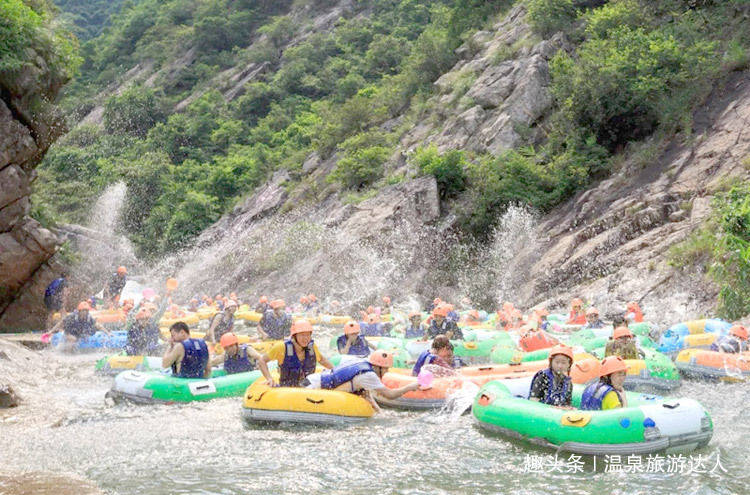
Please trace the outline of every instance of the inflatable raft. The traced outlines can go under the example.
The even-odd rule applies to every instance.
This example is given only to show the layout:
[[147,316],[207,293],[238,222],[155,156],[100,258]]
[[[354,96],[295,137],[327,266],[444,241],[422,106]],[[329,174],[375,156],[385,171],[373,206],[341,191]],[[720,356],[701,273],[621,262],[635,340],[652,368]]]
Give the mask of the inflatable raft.
[[666,354],[675,355],[683,349],[694,348],[699,348],[708,349],[717,337],[721,335],[725,335],[731,327],[731,323],[718,319],[706,319],[704,320],[696,320],[680,323],[672,326],[663,333],[658,343],[657,350]]
[[359,422],[369,419],[375,413],[369,402],[360,396],[340,391],[285,387],[270,387],[261,379],[245,390],[242,408],[242,416],[247,423],[264,422],[289,422],[311,424],[334,424]]
[[[77,339],[78,340],[72,348],[80,350],[105,349],[121,349],[125,347],[127,340],[127,331],[112,331],[109,335],[100,331],[98,331],[93,335]],[[63,332],[59,332],[52,335],[50,339],[50,344],[54,347],[60,346],[67,343]]]
[[675,361],[676,367],[684,376],[701,379],[728,381],[745,381],[750,380],[750,351],[738,354],[726,353],[701,349],[685,349],[678,354]]
[[[515,439],[523,439],[535,444],[560,451],[589,455],[640,455],[659,452],[688,452],[707,445],[713,434],[713,424],[708,412],[694,399],[667,399],[656,396],[627,392],[627,400],[630,407],[603,411],[566,410],[527,400],[528,380],[520,379],[517,383],[494,381],[485,384],[474,399],[472,414],[481,428]],[[584,386],[575,385],[573,393],[573,406],[579,406]]]
[[153,372],[125,371],[116,376],[112,389],[106,395],[116,400],[125,400],[136,403],[148,404],[155,403],[183,403],[195,401],[202,401],[225,397],[241,397],[246,389],[262,376],[261,372],[257,370],[249,372],[232,374],[228,375],[221,369],[215,369],[210,379],[191,379],[174,377],[170,375]]
[[164,369],[161,367],[162,357],[140,356],[117,355],[115,356],[105,356],[96,362],[95,372],[107,375],[115,375],[121,372],[129,370],[142,371],[161,371]]

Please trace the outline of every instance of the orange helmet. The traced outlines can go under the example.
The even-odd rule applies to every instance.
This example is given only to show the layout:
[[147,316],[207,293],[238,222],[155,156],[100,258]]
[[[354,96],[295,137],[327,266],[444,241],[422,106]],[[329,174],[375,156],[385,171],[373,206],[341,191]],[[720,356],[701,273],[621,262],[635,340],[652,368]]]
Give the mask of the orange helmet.
[[280,299],[276,299],[276,300],[271,301],[270,305],[272,309],[276,309],[283,308],[285,307],[285,303],[284,300]]
[[308,298],[305,296],[301,296],[299,301],[300,301],[301,304],[308,304],[309,302]]
[[573,349],[566,345],[560,344],[553,347],[550,351],[548,356],[550,361],[555,355],[562,355],[567,356],[570,360],[572,365],[574,360]]
[[583,301],[579,298],[573,298],[571,302],[571,307],[574,308],[578,307],[581,308],[583,307]]
[[619,356],[609,356],[602,361],[601,366],[600,372],[600,376],[606,376],[620,371],[627,372],[627,365],[623,359]]
[[730,329],[729,333],[732,335],[744,340],[748,340],[748,331],[744,326],[740,325],[733,325]]
[[348,321],[344,326],[344,335],[348,335],[358,333],[360,332],[360,327],[358,323],[354,321]]
[[442,305],[442,304],[433,309],[432,314],[434,316],[440,316],[445,318],[449,312],[447,305]]
[[371,314],[375,312],[375,310],[373,306],[368,306],[366,310],[367,315],[368,314]]
[[390,305],[391,303],[391,298],[387,296],[384,296],[382,299],[383,303],[387,305]]
[[599,312],[597,308],[593,307],[591,307],[586,310],[586,316],[593,315],[599,316]]
[[626,307],[628,311],[635,311],[640,309],[638,303],[634,301],[631,301],[627,303]]
[[370,324],[374,324],[379,322],[379,318],[377,314],[373,313],[367,315],[367,323]]
[[84,301],[82,301],[78,303],[78,311],[91,311],[91,306],[88,302]]
[[475,321],[479,321],[480,320],[480,316],[479,311],[475,310],[471,310],[468,312],[468,316]]
[[370,364],[384,368],[389,368],[393,366],[394,360],[392,353],[380,350],[377,350],[372,352],[369,356],[368,360]]
[[125,266],[119,266],[117,269],[117,273],[121,275],[126,274],[127,272],[127,270]]
[[633,335],[629,329],[628,327],[621,326],[616,328],[613,331],[613,339],[617,339],[623,337],[633,337]]
[[226,348],[239,342],[238,338],[233,332],[228,332],[221,336],[220,340],[220,344],[222,348]]
[[313,333],[313,328],[309,321],[304,319],[295,321],[291,327],[290,333],[290,337],[300,333],[307,333],[305,332]]
[[261,296],[259,299],[259,303],[261,304],[268,303],[268,299],[267,296]]
[[318,301],[317,300],[317,297],[312,293],[311,292],[308,296],[309,301],[314,302]]

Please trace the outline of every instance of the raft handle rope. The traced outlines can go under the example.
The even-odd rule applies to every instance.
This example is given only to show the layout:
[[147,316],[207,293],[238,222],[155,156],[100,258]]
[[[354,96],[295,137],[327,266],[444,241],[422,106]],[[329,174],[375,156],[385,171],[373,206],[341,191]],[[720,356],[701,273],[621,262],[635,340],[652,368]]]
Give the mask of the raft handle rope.
[[316,404],[322,404],[324,401],[324,399],[319,400],[315,400],[308,397],[307,396],[306,400],[311,403]]
[[680,405],[679,402],[675,402],[677,403],[662,403],[663,407],[670,409],[674,409],[678,407]]

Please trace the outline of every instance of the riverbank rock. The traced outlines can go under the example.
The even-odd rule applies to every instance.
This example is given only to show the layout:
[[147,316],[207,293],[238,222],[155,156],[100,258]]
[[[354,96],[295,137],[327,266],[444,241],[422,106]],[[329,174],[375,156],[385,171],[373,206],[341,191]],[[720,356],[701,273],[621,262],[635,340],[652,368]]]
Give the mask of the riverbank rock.
[[8,384],[0,383],[0,408],[9,408],[18,406],[19,399],[12,387]]
[[13,73],[0,71],[0,332],[32,326],[40,327],[44,320],[42,293],[38,292],[39,287],[45,287],[54,278],[54,274],[42,268],[55,252],[58,242],[54,234],[29,217],[30,207],[30,185],[35,177],[34,169],[41,160],[50,145],[64,130],[61,117],[49,102],[54,100],[66,80],[51,72],[42,54],[28,58],[33,61]]

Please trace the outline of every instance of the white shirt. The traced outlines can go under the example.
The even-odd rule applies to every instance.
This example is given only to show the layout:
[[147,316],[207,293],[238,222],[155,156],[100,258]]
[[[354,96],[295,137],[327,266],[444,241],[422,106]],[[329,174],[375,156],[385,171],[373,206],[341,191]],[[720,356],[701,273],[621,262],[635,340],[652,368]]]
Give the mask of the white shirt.
[[[372,372],[365,372],[357,375],[352,380],[341,385],[334,390],[352,393],[364,390],[377,390],[386,388],[376,373]],[[321,389],[321,373],[315,373],[307,376],[307,379],[310,383],[307,388]]]

